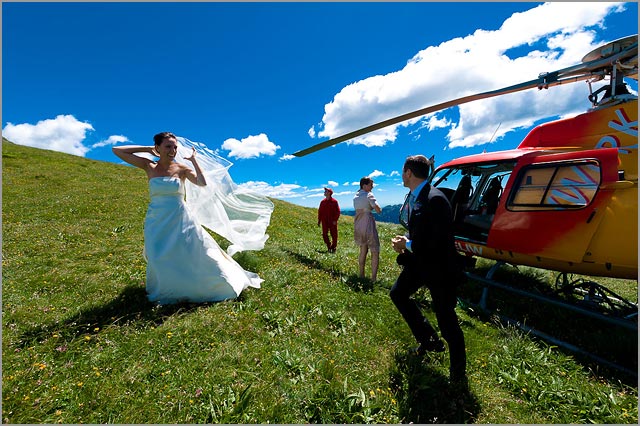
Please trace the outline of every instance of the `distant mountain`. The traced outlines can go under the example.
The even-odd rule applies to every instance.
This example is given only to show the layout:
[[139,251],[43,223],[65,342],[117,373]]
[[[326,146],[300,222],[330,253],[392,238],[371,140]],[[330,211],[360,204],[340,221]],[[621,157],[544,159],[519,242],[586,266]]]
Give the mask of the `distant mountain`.
[[[399,213],[402,206],[401,203],[397,205],[392,205],[383,207],[380,214],[374,213],[374,216],[377,222],[385,222],[390,223],[399,224]],[[355,210],[351,209],[352,210],[341,210],[341,214],[349,216],[355,216]]]

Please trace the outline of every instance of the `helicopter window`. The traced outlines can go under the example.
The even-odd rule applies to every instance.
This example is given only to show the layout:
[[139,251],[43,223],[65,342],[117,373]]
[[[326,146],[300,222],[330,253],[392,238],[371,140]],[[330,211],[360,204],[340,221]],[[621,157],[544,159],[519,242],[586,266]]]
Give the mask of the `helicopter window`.
[[468,203],[469,199],[480,179],[480,175],[471,168],[466,168],[462,169],[456,168],[451,169],[443,169],[438,171],[432,178],[432,185],[441,190],[448,198],[450,202],[454,203],[456,198],[460,198],[462,190],[461,186],[468,186],[469,195],[464,203]]
[[440,189],[445,188],[455,189],[456,188],[461,177],[460,169],[442,169],[437,171],[431,180],[432,184]]
[[521,173],[521,178],[516,185],[516,190],[509,205],[511,210],[554,210],[566,208],[581,208],[587,206],[592,200],[596,193],[600,183],[600,166],[595,160],[581,163],[561,164],[550,164],[542,166],[534,166]]

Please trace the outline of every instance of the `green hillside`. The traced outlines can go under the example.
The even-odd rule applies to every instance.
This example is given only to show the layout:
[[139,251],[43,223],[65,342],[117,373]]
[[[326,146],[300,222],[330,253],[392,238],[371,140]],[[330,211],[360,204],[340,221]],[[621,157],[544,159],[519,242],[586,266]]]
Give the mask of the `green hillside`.
[[[148,197],[145,173],[134,168],[2,142],[2,418],[4,423],[515,423],[638,423],[637,386],[624,385],[611,374],[595,375],[573,357],[517,331],[458,310],[467,342],[469,389],[452,387],[448,381],[448,354],[438,354],[422,360],[408,352],[416,343],[387,295],[399,271],[388,240],[402,228],[393,224],[379,224],[382,249],[378,283],[357,279],[357,248],[353,243],[353,217],[340,218],[338,253],[327,254],[316,221],[316,210],[276,200],[267,243],[263,251],[238,253],[235,260],[265,279],[261,289],[249,289],[233,302],[157,307],[146,301],[144,285],[143,223]],[[434,324],[427,294],[420,295]],[[216,237],[224,248],[228,243]]]

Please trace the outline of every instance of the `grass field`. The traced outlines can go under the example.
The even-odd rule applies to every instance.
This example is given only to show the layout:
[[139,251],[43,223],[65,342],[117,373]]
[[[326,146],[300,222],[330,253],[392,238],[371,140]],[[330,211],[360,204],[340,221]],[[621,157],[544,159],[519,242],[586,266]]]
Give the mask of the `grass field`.
[[[265,278],[262,289],[247,289],[238,300],[211,304],[188,304],[158,307],[145,300],[142,225],[148,200],[146,180],[141,170],[12,144],[3,140],[2,189],[2,418],[4,423],[571,423],[638,423],[637,384],[586,362],[508,326],[457,308],[467,344],[469,387],[465,389],[448,384],[448,353],[418,359],[409,352],[415,344],[408,328],[389,299],[388,292],[399,272],[391,246],[383,243],[378,283],[357,278],[357,249],[353,244],[353,218],[342,217],[339,226],[340,241],[337,254],[325,253],[314,210],[276,200],[265,249],[235,255],[240,264]],[[386,242],[400,230],[398,225],[379,224],[380,240]],[[638,292],[636,281],[616,281],[612,283],[632,296]],[[435,322],[427,293],[421,295],[428,318]],[[224,248],[228,243],[216,237]]]

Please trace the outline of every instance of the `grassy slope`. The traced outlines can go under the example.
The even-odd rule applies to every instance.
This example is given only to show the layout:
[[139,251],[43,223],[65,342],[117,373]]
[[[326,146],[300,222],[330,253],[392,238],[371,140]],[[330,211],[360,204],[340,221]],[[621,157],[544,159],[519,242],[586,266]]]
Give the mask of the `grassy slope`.
[[[265,281],[261,290],[249,289],[238,300],[215,304],[156,307],[145,300],[142,224],[149,196],[141,170],[3,142],[3,161],[2,416],[4,423],[203,423],[317,423],[409,422],[570,423],[574,422],[637,423],[637,388],[589,375],[573,359],[511,330],[492,325],[459,311],[468,346],[470,390],[450,388],[447,380],[448,356],[439,354],[422,362],[406,352],[414,343],[409,331],[387,296],[398,271],[391,248],[383,246],[378,284],[357,279],[357,250],[352,243],[352,217],[341,218],[339,251],[334,256],[325,253],[313,210],[276,200],[266,249],[235,255],[243,267],[258,272]],[[381,241],[388,241],[399,229],[396,225],[380,224]]]

